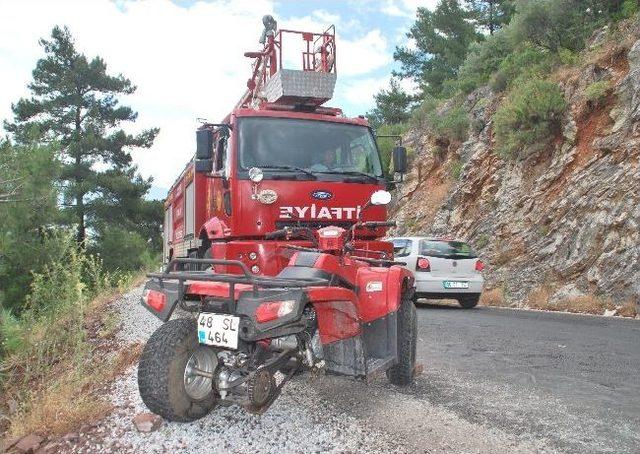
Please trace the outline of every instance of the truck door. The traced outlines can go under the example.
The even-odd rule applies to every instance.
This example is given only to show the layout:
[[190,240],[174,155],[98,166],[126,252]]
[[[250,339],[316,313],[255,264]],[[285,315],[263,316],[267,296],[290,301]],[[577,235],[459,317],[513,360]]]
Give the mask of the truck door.
[[212,205],[211,210],[214,215],[229,224],[229,220],[232,215],[232,205],[230,181],[229,182],[230,173],[229,136],[222,131],[218,131],[215,137],[214,159],[212,177]]
[[185,202],[185,219],[184,223],[185,227],[185,240],[194,240],[195,208],[195,177],[186,185],[184,198]]
[[165,209],[164,221],[163,242],[163,262],[168,262],[170,253],[169,253],[172,241],[173,228],[172,211],[172,206],[170,202]]

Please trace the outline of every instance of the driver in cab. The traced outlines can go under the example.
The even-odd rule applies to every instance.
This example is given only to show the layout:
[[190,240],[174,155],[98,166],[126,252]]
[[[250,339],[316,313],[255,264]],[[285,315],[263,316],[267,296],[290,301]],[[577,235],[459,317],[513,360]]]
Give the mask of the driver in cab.
[[335,169],[337,164],[336,159],[336,151],[333,149],[328,149],[319,155],[319,162],[317,162],[310,167],[310,170],[315,171],[321,172],[326,171],[330,171]]

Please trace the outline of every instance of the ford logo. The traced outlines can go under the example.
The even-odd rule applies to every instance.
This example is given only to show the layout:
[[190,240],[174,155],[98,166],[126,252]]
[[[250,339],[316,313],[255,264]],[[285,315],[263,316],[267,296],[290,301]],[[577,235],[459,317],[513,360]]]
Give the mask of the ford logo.
[[316,190],[311,193],[311,197],[317,200],[327,200],[331,199],[334,195],[330,192],[325,190]]

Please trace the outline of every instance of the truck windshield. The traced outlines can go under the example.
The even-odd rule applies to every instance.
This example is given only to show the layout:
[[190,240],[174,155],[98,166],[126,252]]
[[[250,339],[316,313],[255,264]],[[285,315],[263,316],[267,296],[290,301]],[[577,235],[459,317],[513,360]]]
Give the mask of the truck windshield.
[[254,117],[241,119],[239,123],[239,168],[244,171],[254,167],[269,169],[274,172],[287,172],[312,173],[316,175],[339,175],[373,177],[382,177],[382,168],[373,136],[369,128],[363,126],[328,122],[292,119]]

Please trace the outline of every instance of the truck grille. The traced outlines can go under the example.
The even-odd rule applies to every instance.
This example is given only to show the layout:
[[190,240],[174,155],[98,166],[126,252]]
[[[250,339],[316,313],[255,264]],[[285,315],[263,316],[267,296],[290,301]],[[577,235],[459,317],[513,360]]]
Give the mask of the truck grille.
[[310,228],[316,230],[324,227],[331,226],[336,226],[341,227],[345,229],[349,229],[354,223],[354,221],[333,221],[329,220],[325,221],[308,221],[289,220],[285,221],[276,221],[276,229],[281,229],[287,227],[305,227]]

